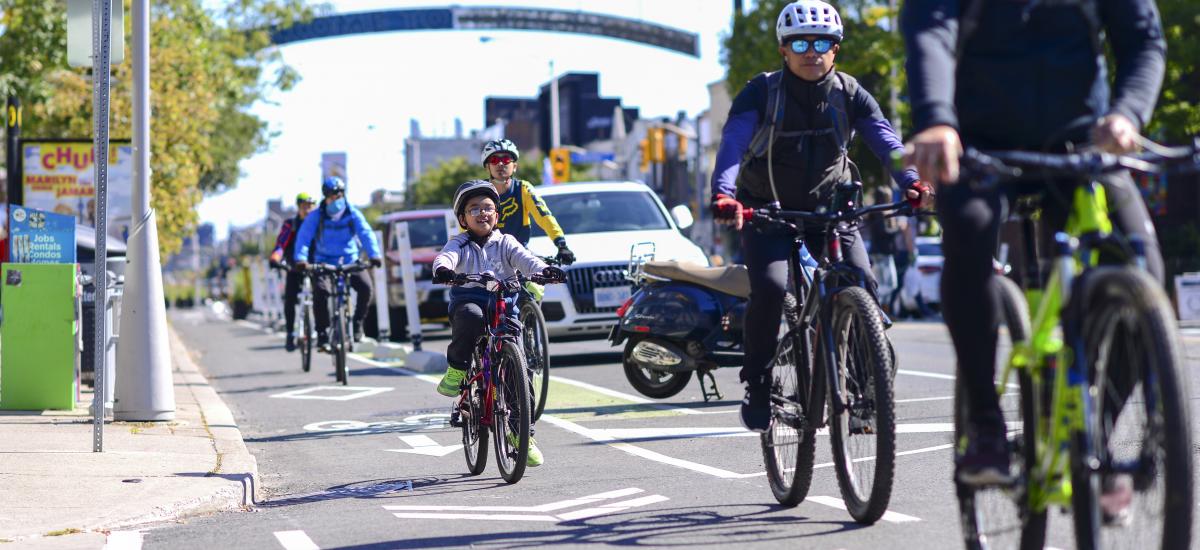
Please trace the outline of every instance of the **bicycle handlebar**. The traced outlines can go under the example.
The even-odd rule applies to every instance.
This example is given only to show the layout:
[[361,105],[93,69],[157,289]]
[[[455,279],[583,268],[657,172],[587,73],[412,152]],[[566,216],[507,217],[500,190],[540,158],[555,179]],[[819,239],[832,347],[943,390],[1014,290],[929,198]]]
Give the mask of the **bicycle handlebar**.
[[486,284],[492,282],[503,284],[510,281],[516,281],[522,283],[527,281],[542,285],[551,284],[565,283],[566,279],[560,279],[549,277],[539,274],[525,275],[519,272],[513,276],[503,279],[498,278],[493,275],[488,273],[470,274],[460,273],[456,274],[454,280],[443,284],[450,286],[462,286],[469,283]]
[[342,265],[327,264],[321,263],[307,265],[306,271],[310,272],[317,275],[332,273],[339,273],[348,274],[360,272],[369,268],[370,264],[359,261],[353,263]]
[[1090,151],[1074,153],[1043,153],[1027,151],[983,151],[967,147],[960,162],[965,172],[987,180],[976,184],[985,187],[994,187],[1006,181],[1032,175],[1043,176],[1097,176],[1127,170],[1150,174],[1188,173],[1200,171],[1200,137],[1193,146],[1172,147],[1160,147],[1154,152],[1120,155],[1097,151]]
[[743,210],[743,216],[744,220],[751,223],[767,223],[790,220],[811,221],[821,222],[827,225],[856,220],[868,214],[880,212],[894,212],[888,217],[918,215],[929,215],[933,213],[926,211],[914,211],[912,206],[907,199],[896,202],[865,207],[845,212],[822,213],[822,212],[783,210],[773,204],[765,208]]

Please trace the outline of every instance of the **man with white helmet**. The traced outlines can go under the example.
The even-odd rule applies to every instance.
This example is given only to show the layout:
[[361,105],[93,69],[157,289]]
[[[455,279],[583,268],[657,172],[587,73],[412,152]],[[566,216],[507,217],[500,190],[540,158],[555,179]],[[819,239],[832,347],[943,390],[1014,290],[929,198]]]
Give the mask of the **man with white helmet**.
[[[882,113],[875,99],[850,76],[833,68],[843,37],[843,25],[836,8],[821,0],[801,0],[785,5],[777,20],[778,50],[784,65],[779,71],[757,75],[735,96],[724,130],[711,185],[714,217],[718,223],[742,229],[742,210],[778,201],[783,209],[813,210],[823,203],[836,183],[856,180],[856,170],[847,153],[855,132],[862,135],[872,152],[889,166],[892,153],[903,151],[901,140]],[[770,425],[768,363],[775,349],[777,332],[787,281],[792,235],[757,234],[743,236],[743,251],[752,284],[744,333],[745,362],[739,377],[748,385],[741,409],[741,421],[749,430],[766,431]],[[847,261],[864,272],[873,293],[875,285],[865,247],[856,227],[837,232]],[[913,169],[892,172],[912,199],[929,195]],[[823,250],[826,236],[819,229],[804,235],[810,250]]]
[[516,144],[507,138],[486,142],[481,151],[481,160],[489,174],[489,179],[498,193],[497,207],[499,219],[496,226],[503,232],[514,236],[523,245],[527,246],[531,235],[530,218],[538,224],[557,247],[559,261],[569,265],[575,261],[575,255],[567,246],[564,232],[542,199],[538,196],[530,182],[515,177],[520,154]]

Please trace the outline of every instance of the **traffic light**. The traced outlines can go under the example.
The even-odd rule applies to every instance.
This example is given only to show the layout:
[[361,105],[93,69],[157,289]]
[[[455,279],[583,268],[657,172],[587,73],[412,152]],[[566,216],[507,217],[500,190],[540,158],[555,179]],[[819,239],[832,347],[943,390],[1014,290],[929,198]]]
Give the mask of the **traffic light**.
[[557,148],[550,151],[551,168],[554,180],[554,183],[563,183],[569,181],[571,168],[570,151],[565,148]]
[[647,134],[647,138],[649,141],[650,154],[652,162],[661,163],[666,160],[665,145],[665,128],[649,128]]
[[643,139],[639,141],[640,163],[640,172],[648,172],[650,168],[650,161],[651,163],[649,140],[647,139]]

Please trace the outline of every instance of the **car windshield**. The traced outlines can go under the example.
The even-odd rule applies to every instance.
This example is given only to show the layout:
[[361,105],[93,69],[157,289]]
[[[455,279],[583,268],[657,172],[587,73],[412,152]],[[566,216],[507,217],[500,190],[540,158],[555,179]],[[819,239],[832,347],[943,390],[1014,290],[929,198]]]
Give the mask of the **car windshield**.
[[[670,224],[650,194],[643,191],[606,191],[602,192],[584,192],[543,196],[547,206],[562,228],[566,235],[605,232],[655,230],[670,229]],[[532,224],[533,236],[546,235],[537,224]]]
[[408,224],[410,242],[412,247],[443,247],[448,240],[446,229],[446,220],[441,216],[436,217],[403,220]]
[[917,243],[918,255],[923,256],[942,256],[941,244],[938,242],[932,242],[928,243]]

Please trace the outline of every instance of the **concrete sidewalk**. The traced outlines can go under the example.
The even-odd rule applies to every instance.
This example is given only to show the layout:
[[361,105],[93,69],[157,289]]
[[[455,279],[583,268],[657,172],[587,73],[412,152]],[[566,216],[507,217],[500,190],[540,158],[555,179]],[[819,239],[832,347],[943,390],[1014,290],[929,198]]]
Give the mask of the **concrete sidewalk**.
[[33,547],[100,547],[106,532],[187,515],[234,509],[252,504],[258,473],[254,457],[248,451],[231,413],[197,367],[174,331],[170,331],[177,419],[168,423],[140,423],[112,422],[105,425],[104,453],[92,453],[91,393],[75,411],[0,412],[0,548]]

